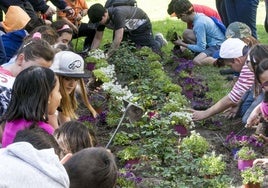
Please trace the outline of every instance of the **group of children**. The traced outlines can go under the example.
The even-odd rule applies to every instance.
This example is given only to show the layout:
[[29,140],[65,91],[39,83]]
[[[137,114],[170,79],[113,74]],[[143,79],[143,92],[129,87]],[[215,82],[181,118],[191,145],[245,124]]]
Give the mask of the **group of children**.
[[[3,106],[3,113],[1,117],[2,142],[2,147],[0,157],[10,163],[1,163],[0,168],[4,171],[12,171],[13,166],[5,165],[13,163],[16,164],[15,168],[20,167],[29,172],[19,178],[19,172],[9,175],[10,181],[6,180],[1,180],[0,186],[13,186],[20,184],[24,187],[35,187],[39,185],[44,181],[44,187],[69,187],[69,177],[71,187],[85,187],[89,184],[93,184],[97,187],[106,187],[115,184],[116,174],[116,166],[112,154],[101,148],[96,148],[92,150],[84,149],[96,146],[96,140],[94,132],[79,122],[72,120],[76,118],[75,111],[77,106],[75,90],[79,82],[80,86],[80,90],[86,105],[92,110],[92,114],[96,116],[97,114],[88,101],[87,95],[85,89],[83,78],[89,76],[84,70],[84,62],[81,56],[70,51],[63,51],[57,52],[55,57],[51,50],[50,58],[46,60],[42,55],[47,55],[43,43],[47,45],[48,49],[52,48],[44,40],[35,38],[28,41],[21,47],[23,52],[17,54],[17,58],[11,66],[15,69],[2,69],[2,83],[6,82],[5,78],[9,78],[9,89],[2,85],[0,86],[4,88],[1,102],[5,102],[6,108]],[[65,169],[63,169],[57,157],[54,156],[56,152],[59,158],[72,158],[64,164]],[[93,178],[97,170],[104,175],[97,178]],[[46,135],[43,139],[39,137],[38,131]],[[46,148],[54,148],[55,152],[50,151],[44,152]],[[42,175],[39,180],[39,174],[46,174],[47,183]],[[83,172],[87,177],[78,175],[77,171]],[[38,53],[34,54],[35,50],[39,50],[42,54]],[[42,146],[35,147],[36,143]],[[103,168],[98,167],[103,163]],[[103,182],[108,181],[108,186]],[[30,181],[34,177],[36,181]],[[23,59],[18,63],[20,57]],[[17,144],[12,144],[15,142],[21,142]],[[70,157],[70,153],[75,155]],[[79,167],[78,163],[83,163]],[[40,171],[36,172],[36,167]],[[110,172],[110,176],[105,175]],[[69,176],[66,176],[66,170]],[[28,143],[32,144],[34,148],[30,145]],[[31,135],[34,134],[37,138]],[[85,167],[88,171],[84,170]]]
[[[84,50],[93,49],[99,47],[105,26],[114,30],[113,42],[108,52],[108,57],[112,55],[119,46],[122,40],[130,40],[138,46],[148,46],[157,52],[166,42],[162,34],[152,35],[152,26],[149,18],[143,10],[134,6],[105,7],[98,3],[93,5],[88,9],[86,1],[65,1],[65,7],[75,10],[73,14],[60,10],[58,15],[61,19],[49,25],[31,25],[28,16],[22,13],[24,22],[15,26],[3,21],[0,45],[0,59],[1,63],[0,72],[0,131],[2,148],[0,154],[1,161],[0,166],[0,186],[21,187],[89,187],[114,187],[117,176],[117,168],[113,155],[104,148],[97,147],[97,140],[93,131],[81,123],[74,120],[77,118],[76,111],[78,107],[77,98],[77,92],[81,95],[84,103],[94,118],[99,116],[88,100],[84,79],[90,76],[84,69],[84,61],[82,57],[71,50],[71,39],[85,35]],[[168,13],[187,23],[188,27],[181,37],[172,42],[183,49],[187,48],[196,53],[196,57],[192,60],[198,65],[207,64],[214,64],[218,66],[226,65],[230,66],[239,73],[239,77],[231,92],[211,107],[204,111],[193,110],[192,119],[196,121],[210,117],[215,114],[228,110],[230,117],[239,114],[249,127],[259,122],[257,117],[261,114],[266,119],[268,114],[267,100],[268,80],[267,74],[268,68],[268,46],[259,43],[246,24],[239,22],[229,23],[225,33],[214,18],[225,20],[209,7],[193,4],[187,0],[171,0],[168,9]],[[83,24],[81,20],[86,14],[94,25]],[[23,169],[26,173],[18,173],[17,168]],[[19,12],[24,10],[20,8],[15,9]]]
[[[89,101],[84,79],[91,77],[90,73],[85,70],[83,57],[72,51],[71,41],[75,32],[66,20],[62,19],[54,22],[50,25],[36,25],[30,29],[23,23],[19,28],[15,27],[8,32],[2,27],[1,40],[1,50],[0,84],[0,125],[1,145],[0,156],[1,160],[0,169],[8,178],[1,179],[0,187],[71,187],[75,188],[86,187],[114,187],[117,176],[117,168],[113,154],[101,147],[97,147],[97,140],[93,131],[83,124],[77,121],[76,111],[78,107],[77,95],[81,96],[82,101],[95,119],[99,115],[91,105]],[[22,172],[17,170],[22,168]]]

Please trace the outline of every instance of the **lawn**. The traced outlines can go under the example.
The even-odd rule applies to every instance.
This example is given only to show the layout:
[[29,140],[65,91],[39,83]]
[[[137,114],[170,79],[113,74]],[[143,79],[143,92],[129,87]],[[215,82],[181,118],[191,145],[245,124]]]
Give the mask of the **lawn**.
[[[138,7],[142,8],[148,15],[153,23],[153,29],[154,33],[161,32],[164,34],[166,33],[168,29],[173,28],[173,27],[178,28],[178,32],[182,32],[185,27],[185,23],[183,23],[179,20],[176,19],[178,18],[171,18],[167,13],[167,8],[170,1],[170,0],[165,1],[163,0],[137,0],[137,3]],[[259,40],[264,43],[268,43],[268,39],[267,35],[264,30],[263,25],[263,24],[265,17],[265,6],[263,1],[262,0],[259,4],[257,14],[257,18],[258,32]],[[216,11],[215,0],[201,0],[197,2],[200,4],[206,5],[215,9]],[[111,40],[111,32],[106,30],[105,35],[104,41],[106,42]],[[89,6],[95,3],[98,3],[105,4],[106,0],[94,0],[92,1],[88,1]],[[83,21],[87,23],[88,19],[86,16]],[[191,0],[192,4],[196,1]]]
[[[186,24],[180,20],[176,18],[171,18],[167,13],[167,8],[170,1],[158,0],[137,0],[137,5],[141,8],[147,13],[151,20],[153,25],[153,32],[156,33],[160,32],[164,34],[164,36],[167,34],[168,30],[172,29],[176,30],[179,34],[183,32],[184,28],[186,28]],[[217,101],[229,91],[228,86],[226,89],[222,89],[222,82],[228,85],[224,79],[218,74],[218,69],[210,66],[211,67],[203,66],[205,67],[200,67],[196,69],[199,73],[203,75],[207,75],[208,76],[204,79],[209,81],[208,82],[212,92],[207,94],[214,99],[214,101]],[[263,24],[265,16],[265,6],[263,0],[259,4],[257,14],[257,28],[258,36],[259,40],[263,43],[268,43],[268,39],[267,34],[264,29]],[[102,45],[111,42],[112,38],[112,30],[106,29],[102,43]],[[197,2],[199,4],[203,4],[211,7],[216,9],[215,0],[202,0]],[[163,48],[163,51],[169,54],[173,46],[173,44],[169,42],[167,46]],[[105,0],[100,0],[98,1],[89,1],[88,4],[89,6],[93,4],[99,2],[97,3],[105,4]],[[208,69],[210,70],[210,75],[207,74]],[[84,21],[88,21],[86,17]],[[211,80],[216,82],[210,82]],[[193,0],[190,2],[194,2]]]

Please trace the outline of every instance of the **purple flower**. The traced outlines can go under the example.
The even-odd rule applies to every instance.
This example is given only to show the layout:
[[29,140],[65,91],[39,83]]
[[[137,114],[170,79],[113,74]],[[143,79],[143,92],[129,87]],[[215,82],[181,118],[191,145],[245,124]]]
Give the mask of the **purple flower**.
[[229,145],[231,148],[240,147],[248,145],[252,145],[256,147],[262,147],[263,145],[263,143],[259,141],[256,137],[252,136],[242,135],[235,135],[234,131],[233,133],[232,131],[230,134],[226,136],[226,138],[225,143]]

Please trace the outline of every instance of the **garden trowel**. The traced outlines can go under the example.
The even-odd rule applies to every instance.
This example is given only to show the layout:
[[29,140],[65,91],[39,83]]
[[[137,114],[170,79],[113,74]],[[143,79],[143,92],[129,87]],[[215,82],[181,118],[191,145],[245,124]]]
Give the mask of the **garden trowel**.
[[105,148],[108,148],[115,136],[125,117],[127,116],[131,124],[139,120],[142,116],[144,112],[143,108],[137,105],[125,100],[123,100],[124,106],[125,109],[123,114],[117,127],[109,141]]

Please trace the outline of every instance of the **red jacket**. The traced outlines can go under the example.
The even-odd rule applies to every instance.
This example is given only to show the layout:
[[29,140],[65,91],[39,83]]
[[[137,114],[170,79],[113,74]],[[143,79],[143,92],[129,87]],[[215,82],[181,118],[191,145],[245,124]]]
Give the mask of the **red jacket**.
[[[198,13],[202,13],[209,17],[215,17],[219,20],[221,21],[220,15],[219,15],[217,11],[205,5],[193,4],[194,10],[194,11]],[[188,23],[187,26],[188,29],[192,29],[193,25],[192,27],[192,23]]]

